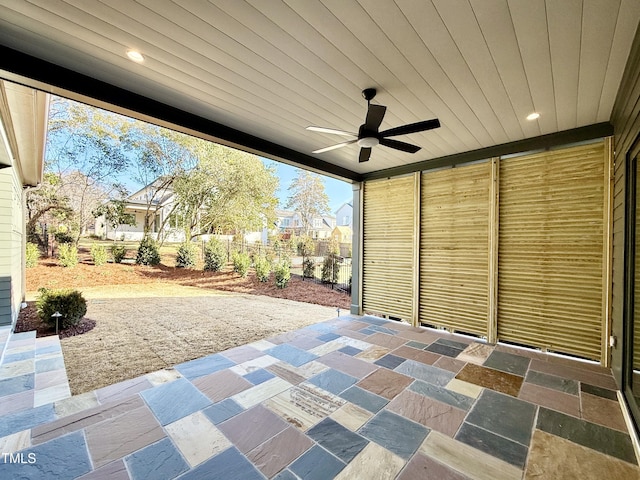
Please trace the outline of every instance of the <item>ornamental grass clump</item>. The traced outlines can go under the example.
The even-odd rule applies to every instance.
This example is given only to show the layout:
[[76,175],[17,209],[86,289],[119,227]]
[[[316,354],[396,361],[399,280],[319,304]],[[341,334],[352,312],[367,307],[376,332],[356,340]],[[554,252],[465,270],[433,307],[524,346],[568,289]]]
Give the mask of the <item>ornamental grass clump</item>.
[[36,300],[36,307],[38,315],[42,321],[55,328],[56,324],[56,318],[52,316],[57,312],[61,315],[58,320],[58,325],[61,330],[76,325],[85,316],[87,309],[86,301],[79,290],[69,289],[52,290],[44,288],[39,288],[39,295]]
[[177,251],[176,262],[176,267],[181,268],[191,268],[195,267],[197,258],[197,253],[196,246],[189,242],[185,242],[180,245]]
[[95,243],[91,245],[90,252],[93,262],[95,266],[100,266],[104,265],[107,261],[107,253],[106,249],[103,245],[95,244]]

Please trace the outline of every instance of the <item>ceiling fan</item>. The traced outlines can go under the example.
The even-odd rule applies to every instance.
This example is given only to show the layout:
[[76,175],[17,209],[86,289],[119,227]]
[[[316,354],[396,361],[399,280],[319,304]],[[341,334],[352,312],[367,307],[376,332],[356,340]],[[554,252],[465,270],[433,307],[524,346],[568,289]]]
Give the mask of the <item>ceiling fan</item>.
[[440,123],[438,119],[427,120],[385,130],[381,132],[378,131],[386,111],[386,106],[373,104],[370,103],[377,93],[376,88],[369,88],[362,91],[363,97],[368,101],[368,108],[365,123],[361,125],[357,134],[335,129],[313,126],[308,126],[307,130],[344,136],[353,138],[341,143],[313,151],[312,153],[322,153],[356,143],[360,146],[359,162],[365,162],[370,159],[372,148],[378,144],[410,153],[416,153],[421,147],[407,143],[387,138],[407,134],[415,133],[440,127]]

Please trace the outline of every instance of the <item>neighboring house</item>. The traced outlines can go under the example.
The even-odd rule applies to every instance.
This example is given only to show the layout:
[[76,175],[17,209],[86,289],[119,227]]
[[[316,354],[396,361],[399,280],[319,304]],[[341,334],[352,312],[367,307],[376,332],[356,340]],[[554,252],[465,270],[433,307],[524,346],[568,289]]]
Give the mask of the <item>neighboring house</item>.
[[[298,212],[283,210],[277,210],[276,213],[277,218],[276,225],[278,233],[299,235],[303,234],[303,226],[301,216]],[[313,239],[325,239],[330,237],[333,229],[336,225],[336,218],[330,215],[314,217],[311,222],[309,234]]]
[[337,209],[335,213],[336,221],[336,226],[348,226],[351,230],[353,227],[353,208],[352,201],[346,201],[342,206]]
[[0,325],[14,325],[25,296],[25,253],[26,236],[25,227],[26,215],[25,198],[29,188],[37,188],[43,179],[44,152],[48,115],[48,94],[25,87],[0,80]]
[[336,240],[339,243],[352,243],[352,231],[350,227],[346,226],[336,226],[333,230],[331,234],[331,238]]

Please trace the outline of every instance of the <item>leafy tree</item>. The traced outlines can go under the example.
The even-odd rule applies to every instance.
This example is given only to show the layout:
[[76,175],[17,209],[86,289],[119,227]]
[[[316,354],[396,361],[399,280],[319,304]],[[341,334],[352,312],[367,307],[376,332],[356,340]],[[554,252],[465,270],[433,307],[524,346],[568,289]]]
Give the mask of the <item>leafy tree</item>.
[[127,225],[136,226],[135,215],[125,212],[126,201],[121,199],[119,200],[113,200],[103,204],[94,209],[92,213],[94,217],[98,217],[104,215],[107,223],[114,231],[114,243],[117,238],[117,230],[120,225]]
[[329,213],[330,209],[329,204],[329,198],[325,191],[323,179],[318,175],[302,169],[297,169],[295,177],[288,188],[290,194],[287,201],[286,208],[295,210],[300,216],[302,224],[302,234],[309,235],[314,217],[318,217]]
[[39,244],[44,249],[47,240],[38,234],[38,228],[39,223],[46,223],[50,225],[57,221],[64,219],[74,214],[69,204],[68,198],[60,193],[61,182],[58,175],[51,173],[45,173],[42,184],[39,189],[29,191],[26,198],[27,216],[26,232],[28,241]]

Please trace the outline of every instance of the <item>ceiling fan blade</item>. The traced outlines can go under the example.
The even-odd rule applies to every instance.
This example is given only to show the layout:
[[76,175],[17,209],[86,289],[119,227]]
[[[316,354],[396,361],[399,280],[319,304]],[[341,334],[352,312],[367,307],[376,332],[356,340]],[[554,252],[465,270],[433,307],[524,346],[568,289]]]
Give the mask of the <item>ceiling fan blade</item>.
[[389,139],[385,138],[381,138],[380,143],[381,145],[399,150],[410,153],[415,153],[421,149],[421,147],[407,143]]
[[311,153],[315,153],[314,154],[322,153],[343,147],[354,143],[357,142],[357,139],[352,139],[354,140],[351,140],[334,145],[316,150]]
[[359,156],[359,162],[362,163],[367,161],[370,159],[372,148],[361,148]]
[[386,112],[386,107],[382,105],[369,104],[365,123],[364,125],[366,130],[370,131],[377,132]]
[[402,135],[408,134],[415,133],[440,127],[440,123],[438,119],[431,119],[433,120],[428,120],[405,125],[389,129],[379,133],[380,137],[386,137]]
[[309,126],[305,129],[312,131],[323,133],[325,133],[346,136],[357,137],[357,134],[340,130],[322,127],[313,126]]

